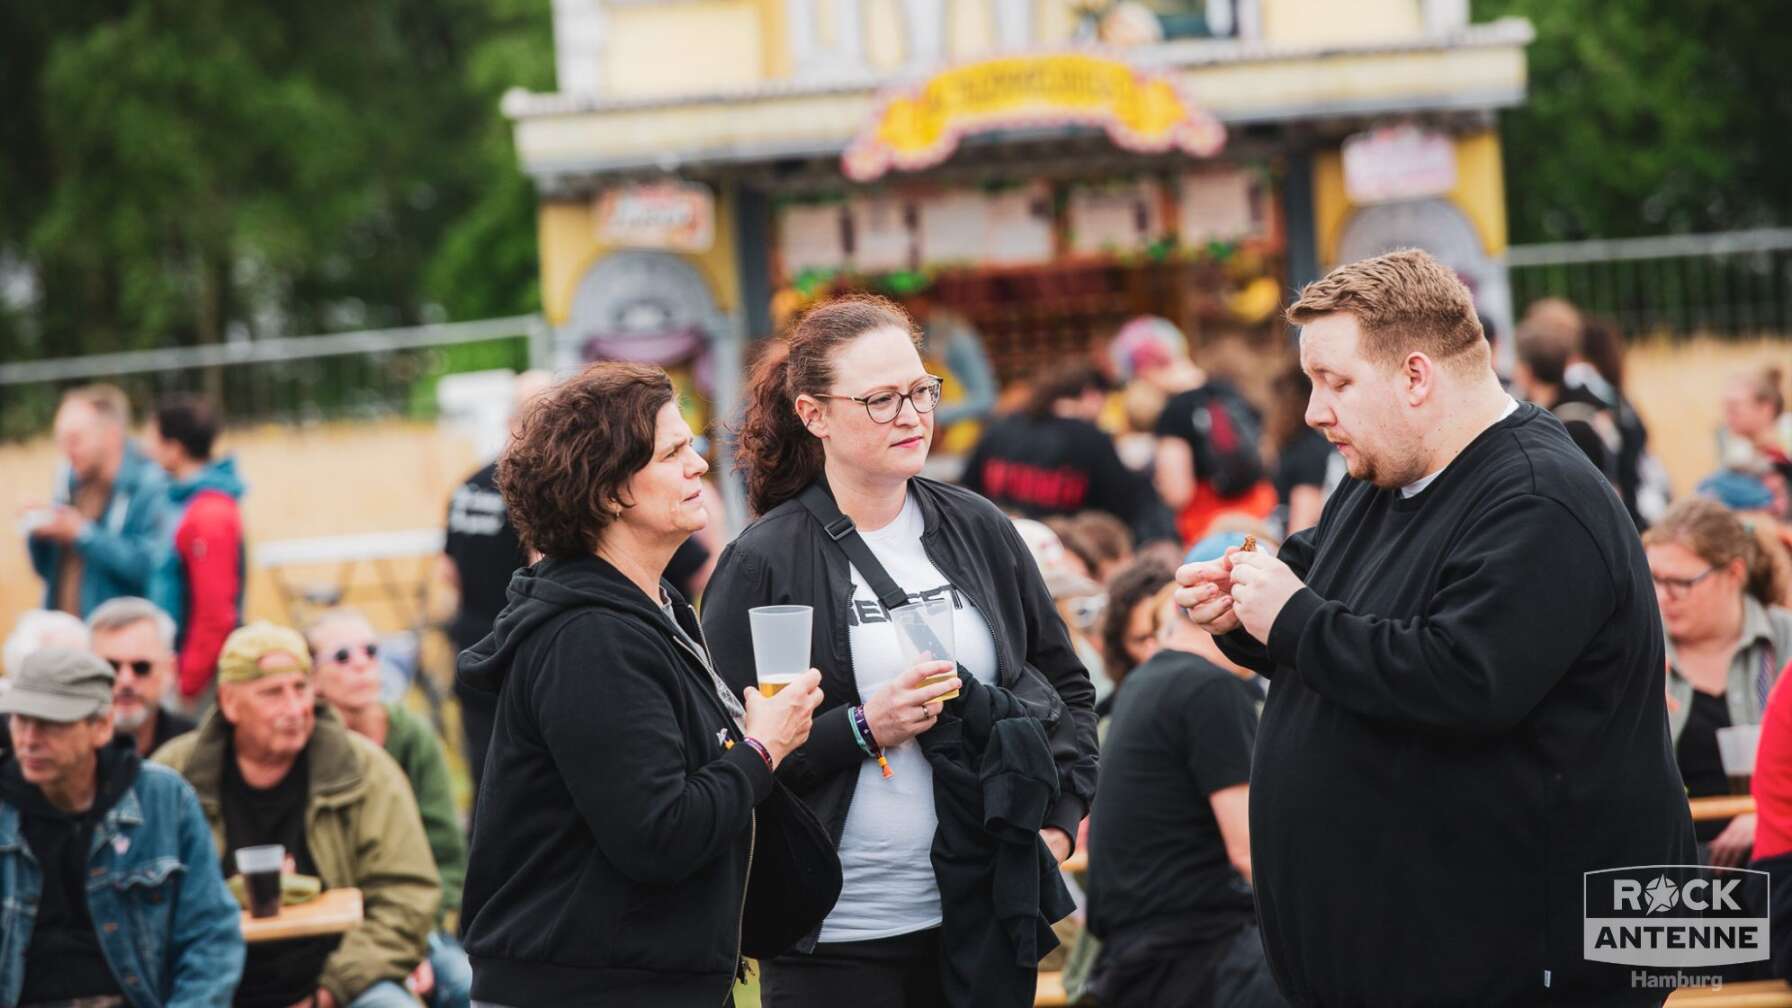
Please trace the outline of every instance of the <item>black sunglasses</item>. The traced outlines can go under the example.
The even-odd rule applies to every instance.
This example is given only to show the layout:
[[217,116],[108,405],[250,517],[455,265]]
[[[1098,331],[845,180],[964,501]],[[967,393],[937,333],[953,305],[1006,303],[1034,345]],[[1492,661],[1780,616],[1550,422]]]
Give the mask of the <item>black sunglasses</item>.
[[351,660],[358,651],[364,651],[368,658],[377,658],[379,651],[377,643],[369,643],[362,647],[340,647],[326,658],[336,664],[344,664]]
[[114,668],[116,674],[122,675],[127,668],[138,678],[146,677],[152,670],[155,662],[145,659],[141,659],[130,661],[124,661],[108,659],[108,663]]

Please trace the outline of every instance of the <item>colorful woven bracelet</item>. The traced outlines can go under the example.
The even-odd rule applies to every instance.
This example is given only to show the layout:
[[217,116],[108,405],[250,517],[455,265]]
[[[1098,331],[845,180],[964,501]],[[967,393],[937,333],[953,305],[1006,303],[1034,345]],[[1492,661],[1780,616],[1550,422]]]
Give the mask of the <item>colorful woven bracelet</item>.
[[757,739],[749,737],[743,739],[744,744],[750,747],[761,757],[769,771],[775,770],[772,758],[767,748]]

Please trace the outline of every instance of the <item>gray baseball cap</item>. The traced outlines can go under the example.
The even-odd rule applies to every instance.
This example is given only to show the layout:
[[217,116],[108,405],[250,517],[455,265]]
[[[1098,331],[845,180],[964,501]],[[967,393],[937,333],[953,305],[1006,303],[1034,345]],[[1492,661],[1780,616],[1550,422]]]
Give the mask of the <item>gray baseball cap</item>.
[[0,694],[0,714],[16,714],[51,722],[72,723],[92,716],[112,702],[115,671],[109,664],[89,652],[59,648],[47,648],[30,653],[20,664],[20,669],[10,680],[10,688]]

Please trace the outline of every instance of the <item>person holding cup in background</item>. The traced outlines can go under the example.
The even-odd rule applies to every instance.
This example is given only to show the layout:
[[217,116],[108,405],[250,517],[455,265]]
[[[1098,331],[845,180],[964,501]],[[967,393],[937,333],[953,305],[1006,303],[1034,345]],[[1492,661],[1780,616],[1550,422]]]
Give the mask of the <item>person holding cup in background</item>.
[[729,689],[716,674],[693,611],[662,576],[678,545],[706,524],[702,479],[706,470],[664,370],[604,362],[533,398],[498,463],[496,481],[522,544],[545,558],[515,573],[491,633],[459,657],[458,688],[495,694],[495,721],[474,816],[462,910],[463,938],[473,966],[473,1004],[530,1008],[569,1005],[673,1006],[729,1003],[743,943],[747,887],[757,840],[765,839],[768,799],[776,797],[774,769],[808,737],[819,673],[800,674],[774,697]]
[[[1731,789],[1719,744],[1719,731],[1728,727],[1758,725],[1779,670],[1792,656],[1792,613],[1779,606],[1787,581],[1783,558],[1763,544],[1734,513],[1715,501],[1693,497],[1675,504],[1643,537],[1667,638],[1667,682],[1669,717],[1680,771],[1690,798],[1727,794]],[[1755,839],[1755,815],[1743,815],[1727,821],[1695,823],[1696,837],[1713,865],[1734,866],[1744,864]]]
[[[941,383],[921,365],[913,322],[887,299],[851,295],[816,306],[762,356],[752,373],[737,451],[756,519],[722,555],[705,594],[704,626],[724,677],[736,691],[755,682],[750,609],[787,604],[814,607],[809,642],[824,696],[809,740],[780,767],[779,775],[815,813],[838,846],[845,883],[833,913],[791,953],[763,963],[762,997],[768,1008],[854,1004],[910,1008],[943,1003],[942,971],[956,950],[941,948],[942,900],[930,854],[938,828],[931,765],[914,741],[938,725],[947,697],[971,682],[1006,689],[1037,711],[1059,776],[1060,792],[1044,816],[1040,845],[1065,860],[1094,790],[1096,761],[1094,691],[1041,576],[1012,523],[984,498],[919,476],[932,439]],[[951,614],[923,661],[909,658],[893,610],[930,604]],[[846,537],[849,526],[904,597],[889,606],[860,565],[850,561],[831,529]],[[810,505],[835,507],[850,524],[823,525]]]
[[218,702],[195,731],[175,738],[155,752],[153,760],[179,772],[197,793],[226,873],[270,872],[263,855],[249,854],[250,865],[237,860],[246,849],[279,845],[281,874],[290,877],[294,896],[318,889],[359,888],[364,906],[364,920],[345,934],[266,941],[250,945],[233,1004],[241,1008],[417,1008],[404,984],[422,960],[440,898],[440,886],[418,809],[403,771],[377,744],[352,732],[316,694],[309,646],[296,630],[259,620],[232,632],[225,640],[218,664]]

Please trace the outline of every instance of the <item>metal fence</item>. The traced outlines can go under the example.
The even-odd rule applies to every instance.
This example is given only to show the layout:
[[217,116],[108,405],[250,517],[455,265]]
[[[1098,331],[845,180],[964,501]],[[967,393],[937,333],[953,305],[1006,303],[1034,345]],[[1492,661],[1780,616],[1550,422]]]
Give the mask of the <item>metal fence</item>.
[[500,368],[523,370],[543,360],[548,326],[538,315],[498,319],[0,364],[0,439],[34,436],[48,428],[62,390],[77,383],[104,381],[120,386],[140,411],[163,395],[179,391],[204,392],[221,403],[223,415],[233,424],[399,416],[426,420],[436,415],[435,384],[446,374]]
[[1631,340],[1654,338],[1684,339],[1705,336],[1729,339],[1792,338],[1792,229],[1760,229],[1727,233],[1516,246],[1509,250],[1507,259],[1515,308],[1522,316],[1525,306],[1543,297],[1564,297],[1590,313],[1613,320]]
[[[119,385],[140,409],[171,391],[203,391],[218,401],[232,424],[398,416],[425,419],[436,416],[435,382],[455,372],[545,365],[549,328],[539,315],[478,321],[0,364],[0,440],[31,436],[47,430],[62,389],[79,382],[108,381]],[[1514,246],[1507,253],[1515,310],[1543,297],[1563,296],[1591,313],[1613,319],[1629,338],[1792,338],[1792,230],[1788,228],[1696,235]]]

